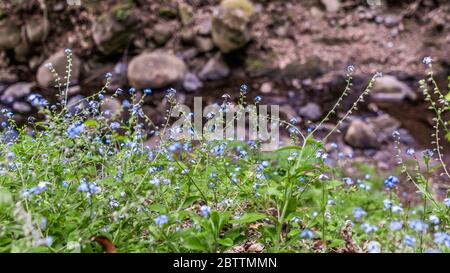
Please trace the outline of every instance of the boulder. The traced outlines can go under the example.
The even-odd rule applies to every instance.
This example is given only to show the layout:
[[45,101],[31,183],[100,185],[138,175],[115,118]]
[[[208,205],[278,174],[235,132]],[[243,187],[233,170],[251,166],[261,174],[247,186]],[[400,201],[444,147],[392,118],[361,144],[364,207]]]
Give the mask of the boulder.
[[13,103],[12,108],[15,112],[20,113],[27,113],[31,111],[31,107],[28,103],[20,101],[16,101],[18,102],[14,102],[14,105]]
[[116,98],[110,96],[106,96],[108,97],[105,97],[101,106],[100,109],[104,116],[110,117],[111,116],[115,116],[120,114],[122,107],[122,105],[120,101]]
[[386,75],[382,77],[377,79],[372,90],[370,94],[371,99],[376,102],[400,102],[406,99],[416,100],[418,96],[408,85],[398,80],[395,76]]
[[210,59],[203,68],[200,72],[199,75],[200,79],[205,80],[220,80],[225,78],[230,74],[230,70],[228,66],[223,60],[221,54],[217,54],[217,55]]
[[175,20],[171,22],[163,22],[159,23],[154,26],[153,33],[152,37],[156,44],[161,46],[165,44],[172,36],[177,29],[178,28],[178,24]]
[[183,25],[187,25],[192,21],[193,13],[193,8],[187,4],[181,3],[178,5],[178,13],[181,21]]
[[213,15],[211,30],[212,32],[213,41],[222,52],[227,53],[240,48],[247,44],[250,40],[251,36],[251,18],[253,14],[253,5],[247,0],[224,0],[216,10]]
[[132,35],[135,24],[132,16],[128,16],[127,18],[121,18],[117,16],[117,12],[112,11],[104,14],[98,17],[97,21],[94,22],[92,28],[92,36],[95,43],[98,49],[104,54],[109,55],[107,54],[119,53],[125,48],[130,39],[131,34]]
[[322,111],[321,107],[317,104],[313,102],[309,102],[304,106],[300,108],[299,113],[302,116],[307,119],[311,121],[315,121],[319,120],[322,116]]
[[[52,74],[46,64],[51,64],[56,71],[60,77],[62,82],[66,72],[67,60],[67,56],[63,49],[56,53],[52,55],[39,66],[37,73],[37,81],[39,85],[46,88],[53,87],[55,83],[54,75]],[[78,82],[81,70],[81,62],[79,58],[74,54],[72,56],[72,67],[71,78],[70,80],[71,84]]]
[[128,67],[128,79],[131,85],[137,88],[157,88],[166,87],[170,85],[177,85],[183,81],[186,71],[186,66],[183,60],[182,60],[171,53],[163,51],[157,51],[149,53],[142,53],[131,60]]
[[0,50],[12,49],[13,48],[21,41],[21,30],[20,26],[16,24],[17,23],[5,19],[0,21]]
[[21,98],[28,96],[31,92],[34,85],[33,83],[21,82],[12,85],[7,88],[4,92],[0,98],[3,103],[7,103],[9,104]]
[[321,2],[325,8],[327,12],[331,13],[335,13],[338,12],[341,6],[341,4],[339,0],[321,0]]
[[49,21],[44,17],[33,17],[35,18],[28,19],[25,24],[25,28],[28,41],[33,44],[36,43],[42,42],[47,36],[49,32]]
[[370,148],[376,148],[380,145],[377,139],[377,135],[373,127],[366,122],[360,119],[354,119],[350,124],[345,134],[344,141],[345,139],[346,143],[355,148],[363,148],[361,149]]
[[195,44],[199,52],[203,52],[202,53],[211,51],[214,48],[214,44],[211,38],[207,37],[204,37],[199,36],[195,37]]
[[377,138],[379,142],[387,141],[392,138],[392,132],[400,128],[400,122],[389,115],[387,114],[383,114],[381,115],[376,117],[370,118],[367,119],[367,122],[372,125],[375,129],[377,133]]
[[191,73],[187,73],[184,79],[183,84],[183,88],[187,91],[195,91],[202,87],[203,85],[203,84],[198,78],[195,74]]

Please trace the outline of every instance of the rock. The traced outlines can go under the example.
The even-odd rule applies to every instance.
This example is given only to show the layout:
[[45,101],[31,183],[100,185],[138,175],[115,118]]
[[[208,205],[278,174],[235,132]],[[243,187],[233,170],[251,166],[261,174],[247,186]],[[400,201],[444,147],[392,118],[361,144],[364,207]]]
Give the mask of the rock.
[[8,104],[13,102],[21,98],[28,96],[31,92],[32,88],[34,85],[33,83],[21,82],[19,82],[8,87],[4,92],[1,97],[1,101]]
[[346,132],[344,139],[350,146],[357,148],[377,148],[379,145],[376,133],[373,127],[368,124],[360,119],[354,119],[350,124]]
[[194,42],[195,33],[193,29],[191,28],[186,28],[188,27],[181,29],[179,36],[180,34],[181,41],[183,44],[188,45],[192,45]]
[[[269,75],[277,69],[274,66],[275,60],[274,62],[273,54],[266,54],[258,51],[258,55],[254,56],[247,56],[245,60],[245,69],[246,73],[248,73],[250,77],[261,77]],[[249,49],[249,52],[253,52],[253,55],[255,51],[250,51]]]
[[305,105],[306,106],[301,107],[299,111],[300,115],[307,119],[311,121],[315,121],[319,120],[322,116],[322,111],[321,107],[317,104],[313,102],[310,102]]
[[44,17],[35,17],[28,20],[27,21],[25,25],[25,28],[28,41],[33,44],[41,42],[43,42],[47,36],[49,32],[49,21]]
[[198,78],[195,74],[191,73],[187,73],[185,76],[183,83],[183,88],[187,91],[195,91],[202,87],[203,85],[203,84]]
[[118,18],[116,12],[112,11],[101,15],[93,25],[92,30],[92,36],[95,43],[98,49],[104,54],[109,55],[107,54],[120,53],[124,49],[129,41],[135,25],[132,19],[131,20],[132,16],[128,16],[126,20],[121,20],[121,18]]
[[4,70],[0,70],[0,82],[3,83],[13,83],[18,81],[19,79],[17,74],[13,73],[10,71]]
[[181,3],[178,5],[178,13],[181,21],[183,25],[187,25],[192,22],[193,12],[193,8],[187,4]]
[[399,21],[399,19],[395,16],[389,15],[384,18],[384,24],[388,27],[393,27],[397,25],[398,25]]
[[163,51],[156,51],[149,53],[142,53],[131,60],[128,67],[128,79],[131,85],[137,88],[160,88],[181,83],[184,78],[186,71],[186,66],[183,61],[171,53]]
[[100,109],[103,114],[104,115],[109,117],[111,116],[115,116],[120,114],[122,106],[121,102],[116,98],[110,97],[112,96],[108,96],[104,98],[103,103],[100,108]]
[[83,99],[85,99],[85,97],[81,95],[77,95],[70,98],[69,99],[67,103],[67,105],[69,113],[74,114],[81,112],[81,111],[87,107],[89,107],[88,101]]
[[197,34],[204,36],[208,36],[211,34],[212,24],[212,20],[210,19],[208,20],[204,20],[197,25],[196,26],[196,30]]
[[335,13],[338,12],[341,6],[341,4],[339,0],[321,0],[321,2],[324,6],[327,12],[331,13]]
[[394,131],[398,129],[399,129],[400,125],[401,125],[399,121],[387,114],[383,114],[381,115],[373,118],[369,118],[368,117],[367,122],[373,126],[377,133],[377,136],[378,142],[382,142],[391,139],[392,133]]
[[29,43],[24,39],[22,39],[19,44],[17,44],[14,48],[15,59],[20,62],[25,62],[28,60],[27,56],[29,55],[31,48]]
[[213,41],[222,52],[227,53],[240,48],[247,44],[250,40],[251,32],[251,18],[253,14],[253,5],[247,0],[223,0],[219,7],[214,13],[212,21],[212,33]]
[[217,54],[217,55],[210,59],[203,68],[200,72],[199,75],[200,79],[205,80],[220,80],[225,78],[230,74],[230,70],[226,63],[223,60],[221,54]]
[[255,253],[259,253],[263,251],[264,249],[264,245],[260,243],[257,243],[250,245],[248,249],[248,252]]
[[195,39],[195,43],[197,48],[199,52],[206,52],[210,51],[214,48],[214,44],[211,38],[207,37],[205,37],[197,36]]
[[288,80],[296,79],[300,78],[307,79],[313,79],[318,77],[322,75],[326,65],[325,61],[317,56],[312,56],[302,62],[295,60],[286,65],[282,71],[283,76]]
[[18,102],[14,102],[13,106],[12,104],[12,108],[15,112],[22,113],[27,113],[31,111],[31,107],[28,103],[19,101]]
[[21,31],[20,26],[13,22],[5,19],[0,21],[0,50],[12,49],[13,48],[21,41]]
[[279,111],[281,115],[285,120],[289,121],[293,118],[297,119],[297,120],[299,123],[301,119],[298,117],[297,113],[294,108],[291,105],[287,104],[286,104],[279,107]]
[[[37,81],[39,85],[45,88],[53,87],[55,82],[54,75],[50,71],[46,65],[50,63],[59,75],[62,80],[66,73],[67,60],[67,56],[63,49],[50,56],[47,60],[42,63],[38,69],[37,74]],[[74,53],[72,56],[72,71],[70,80],[71,84],[78,82],[81,70],[81,62],[77,56]]]
[[410,87],[393,76],[386,75],[382,77],[377,79],[372,90],[370,94],[371,99],[377,102],[400,102],[407,98],[413,101],[417,99],[417,95]]
[[171,21],[173,22],[162,22],[155,25],[154,28],[152,37],[156,44],[161,46],[165,44],[172,36],[178,27],[178,25],[176,21]]
[[273,88],[272,83],[270,82],[265,82],[261,85],[260,90],[263,94],[267,94],[272,92]]
[[68,89],[68,96],[71,96],[79,94],[81,91],[81,87],[78,85],[74,85],[76,86],[70,86]]

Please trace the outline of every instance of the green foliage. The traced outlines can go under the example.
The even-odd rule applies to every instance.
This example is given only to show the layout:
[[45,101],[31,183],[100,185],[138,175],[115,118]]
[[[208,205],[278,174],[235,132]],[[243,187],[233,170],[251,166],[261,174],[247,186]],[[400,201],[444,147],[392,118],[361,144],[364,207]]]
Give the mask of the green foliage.
[[[164,138],[169,127],[161,126],[158,130],[143,112],[141,106],[144,98],[137,99],[135,93],[131,94],[131,108],[123,107],[119,116],[111,116],[99,110],[110,79],[109,75],[105,87],[98,93],[86,99],[89,107],[79,107],[70,113],[65,103],[64,88],[60,89],[62,101],[54,107],[37,98],[45,119],[31,123],[24,127],[18,127],[10,117],[1,135],[0,152],[0,252],[100,252],[104,250],[92,238],[103,236],[112,242],[119,252],[214,252],[235,251],[236,247],[257,242],[263,245],[266,252],[419,252],[433,249],[448,252],[450,241],[436,240],[436,231],[447,234],[450,222],[448,206],[435,199],[429,190],[429,174],[442,169],[442,165],[431,166],[429,154],[422,157],[428,170],[413,177],[407,169],[403,169],[423,197],[423,203],[416,207],[401,207],[397,187],[383,188],[383,182],[387,176],[362,163],[354,166],[364,174],[350,178],[341,177],[344,171],[327,163],[327,157],[339,152],[324,149],[326,139],[316,139],[313,131],[303,135],[300,131],[290,130],[294,140],[298,140],[298,145],[285,147],[271,152],[261,152],[259,143],[228,140],[189,142],[179,142]],[[149,135],[161,138],[160,144],[150,147],[143,144]],[[356,110],[356,104],[370,91],[374,78],[349,111]],[[351,73],[349,73],[347,88],[335,107],[330,111],[332,115],[351,85]],[[167,97],[170,104],[168,116],[177,104],[173,94]],[[412,220],[420,219],[426,230],[420,230]],[[416,244],[405,242],[408,234],[418,239]],[[397,220],[403,226],[396,230],[390,226]],[[293,124],[282,122],[287,129],[296,128]],[[129,116],[124,122],[118,117],[123,114]],[[245,94],[241,94],[240,104],[244,104]],[[438,216],[439,224],[430,219]]]

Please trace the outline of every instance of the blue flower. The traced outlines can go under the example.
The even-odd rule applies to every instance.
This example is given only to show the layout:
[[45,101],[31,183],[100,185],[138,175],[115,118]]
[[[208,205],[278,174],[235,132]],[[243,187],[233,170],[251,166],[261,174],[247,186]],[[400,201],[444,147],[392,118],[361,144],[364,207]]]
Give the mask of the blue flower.
[[368,253],[380,253],[381,251],[381,247],[380,243],[379,243],[375,241],[372,241],[368,243],[367,248]]
[[348,185],[353,185],[354,183],[352,179],[348,177],[346,177],[342,179],[345,184]]
[[427,56],[423,58],[422,62],[427,65],[431,65],[432,61],[433,61],[431,57],[429,56]]
[[429,217],[429,221],[434,225],[439,225],[440,223],[440,219],[435,215],[430,215]]
[[315,236],[314,232],[309,229],[307,229],[307,228],[303,230],[300,234],[300,238],[306,238],[311,239],[315,237]]
[[415,154],[415,150],[412,148],[408,148],[406,152],[407,154],[408,155],[413,156]]
[[169,88],[166,92],[166,97],[171,98],[175,97],[175,96],[177,92],[174,88]]
[[136,93],[136,89],[132,87],[128,90],[129,94],[133,94]]
[[445,198],[443,202],[444,202],[444,204],[448,207],[450,207],[450,198]]
[[107,72],[105,75],[106,78],[111,78],[113,76],[111,72]]
[[414,246],[416,242],[416,238],[410,235],[406,234],[404,237],[403,241],[405,245],[410,246]]
[[211,212],[211,210],[209,206],[204,205],[200,207],[200,212],[203,217],[208,217]]
[[387,199],[386,198],[383,202],[384,206],[385,211],[386,210],[391,208],[392,206],[392,201]]
[[434,241],[435,243],[443,245],[447,247],[450,247],[450,234],[449,234],[445,232],[438,232],[434,233]]
[[384,182],[384,186],[387,188],[392,188],[396,186],[399,182],[399,178],[395,176],[389,176]]
[[362,218],[367,215],[366,210],[365,212],[362,208],[356,207],[353,211],[353,215],[355,219],[357,222]]
[[152,89],[148,88],[147,88],[143,90],[145,95],[149,95],[152,94]]
[[427,150],[423,151],[424,156],[431,157],[435,154],[434,153],[432,149],[425,149]]
[[72,139],[76,137],[84,131],[85,127],[85,125],[83,123],[80,122],[70,125],[67,131],[67,136],[68,134],[69,138],[73,138]]
[[417,232],[423,232],[427,230],[428,228],[428,224],[425,223],[420,220],[416,219],[411,219],[409,223],[409,227],[413,229]]
[[154,220],[156,224],[161,226],[167,224],[168,222],[168,217],[165,215],[161,215],[159,216]]
[[366,234],[370,234],[370,233],[378,231],[378,226],[372,225],[368,223],[363,223],[360,227]]
[[393,207],[392,205],[392,212],[395,213],[401,213],[403,212],[403,208],[398,205],[394,205]]
[[262,101],[262,97],[260,96],[256,96],[255,99],[255,103],[257,104],[261,102]]
[[120,123],[118,122],[113,122],[110,124],[110,128],[113,130],[120,128]]
[[88,184],[85,182],[83,182],[77,187],[77,191],[82,192],[88,191],[89,189]]
[[390,223],[389,228],[392,231],[396,231],[401,230],[403,226],[402,222],[401,222],[397,220],[394,220]]
[[353,73],[355,69],[354,65],[348,65],[347,67],[347,71],[349,74]]
[[244,94],[248,92],[248,86],[244,84],[243,83],[240,87],[240,91],[243,95]]

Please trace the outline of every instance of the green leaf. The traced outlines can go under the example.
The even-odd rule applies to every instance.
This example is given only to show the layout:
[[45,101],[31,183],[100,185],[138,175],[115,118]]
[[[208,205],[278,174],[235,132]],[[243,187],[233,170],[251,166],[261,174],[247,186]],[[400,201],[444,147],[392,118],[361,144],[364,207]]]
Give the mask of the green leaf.
[[238,219],[229,221],[234,224],[243,224],[255,222],[257,221],[269,217],[265,214],[261,213],[246,213]]
[[13,201],[11,193],[7,190],[3,188],[0,188],[0,207],[12,205]]
[[289,215],[291,213],[295,212],[297,208],[297,200],[294,198],[292,198],[288,200],[287,208],[285,214],[285,215]]
[[195,237],[191,237],[187,239],[186,239],[184,243],[184,246],[189,249],[193,250],[202,251],[206,249],[206,247],[199,238]]
[[184,209],[188,207],[194,202],[197,200],[201,199],[201,196],[191,196],[187,198],[186,199],[183,204],[181,208]]
[[230,238],[222,238],[224,239],[219,239],[217,240],[219,244],[223,245],[224,246],[229,247],[233,246],[234,243],[232,239]]
[[94,127],[98,127],[99,125],[99,124],[96,120],[88,119],[90,120],[86,120],[84,123],[85,126]]
[[234,241],[235,240],[240,236],[240,229],[232,229],[230,230],[226,232],[225,231],[224,238],[229,238]]

